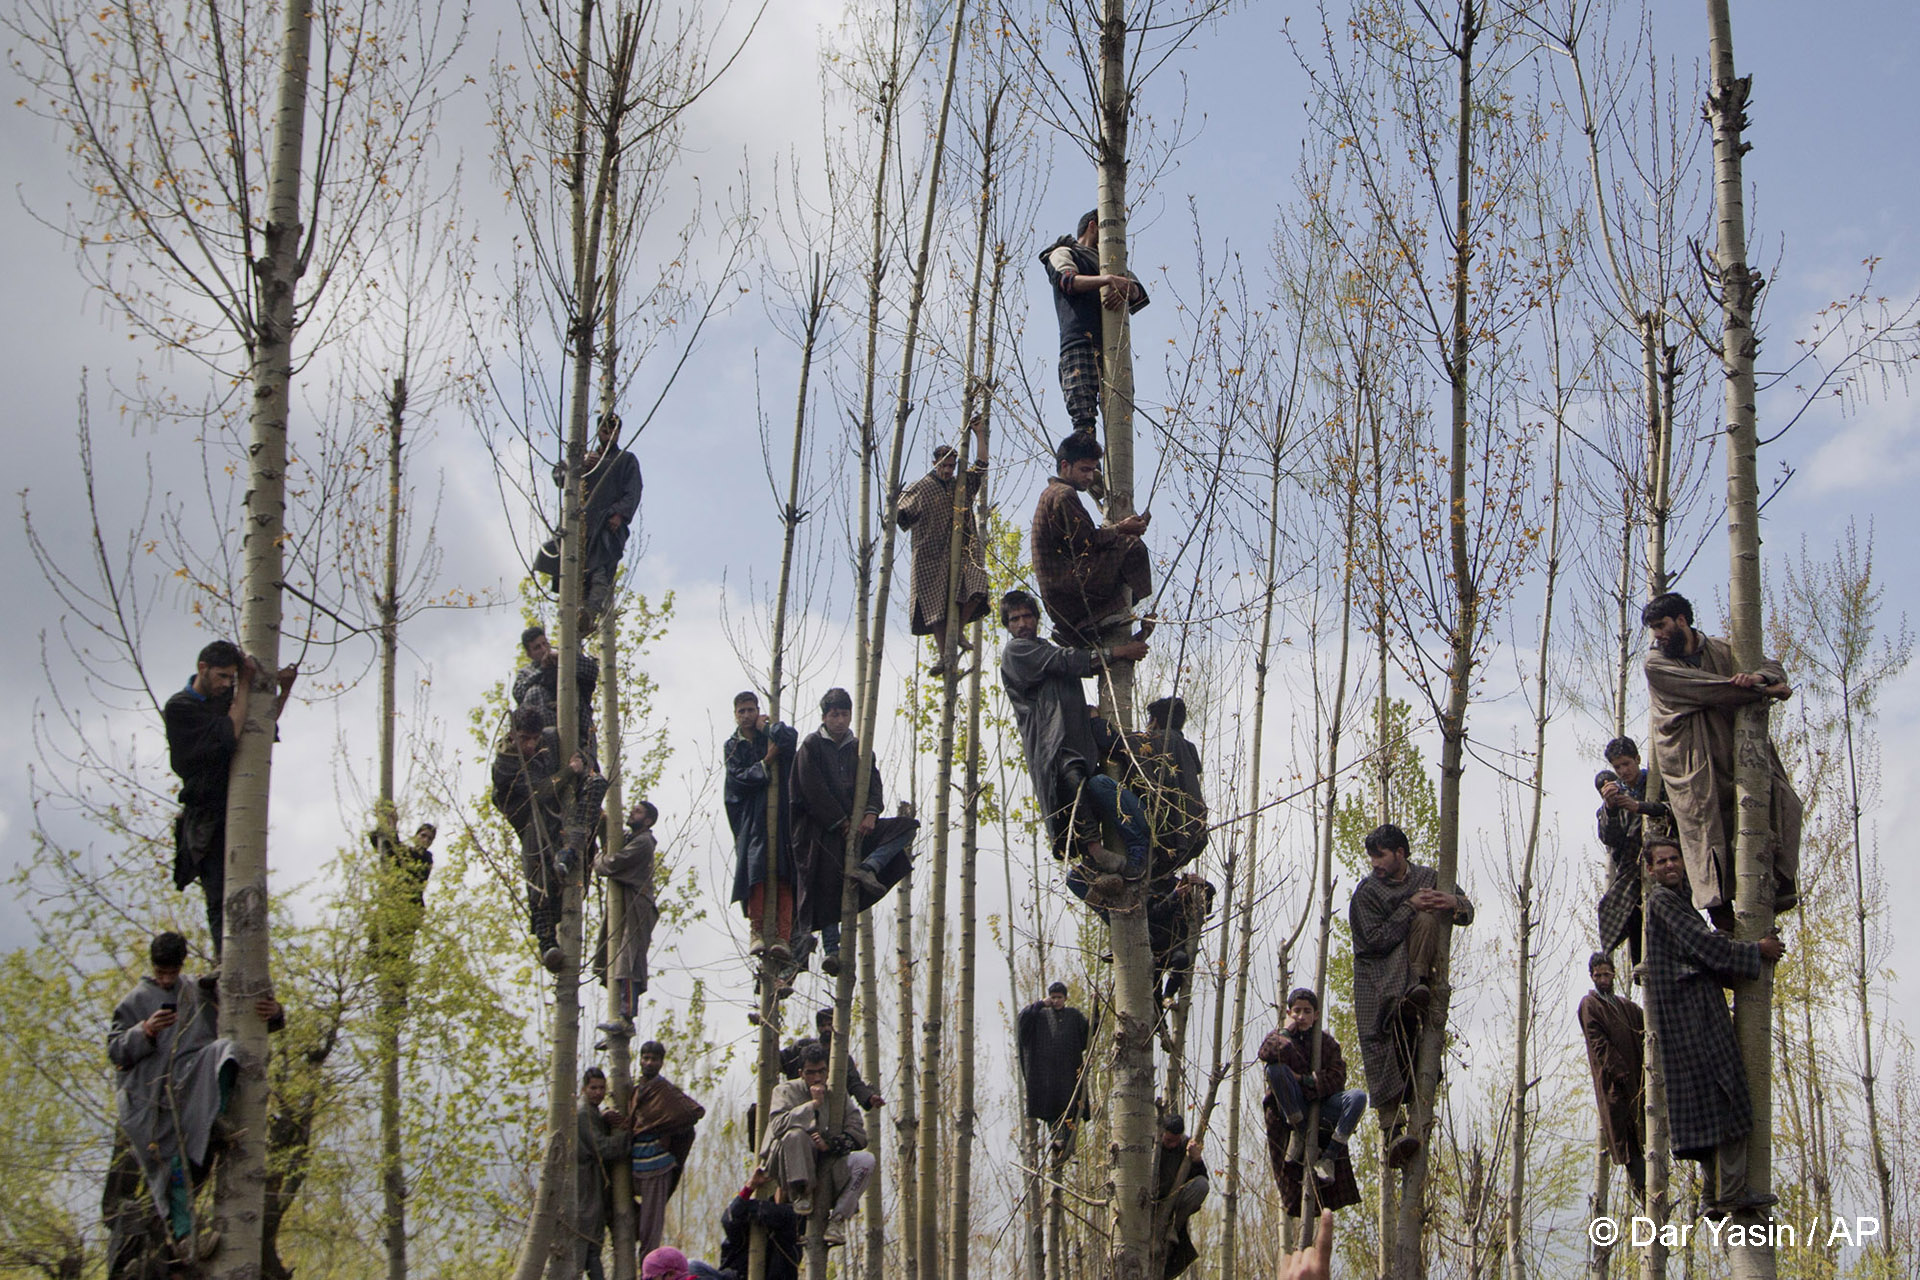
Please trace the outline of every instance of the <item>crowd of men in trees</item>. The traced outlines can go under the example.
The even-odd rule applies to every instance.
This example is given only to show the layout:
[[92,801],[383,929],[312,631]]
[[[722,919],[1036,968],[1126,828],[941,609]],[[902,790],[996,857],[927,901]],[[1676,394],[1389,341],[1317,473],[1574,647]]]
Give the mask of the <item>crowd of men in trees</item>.
[[[1060,386],[1072,424],[1033,512],[1028,545],[1037,595],[1018,587],[1001,595],[999,676],[1014,715],[1038,812],[1066,889],[1098,914],[1145,912],[1163,1009],[1176,1003],[1215,889],[1191,871],[1209,832],[1200,751],[1185,735],[1186,702],[1173,694],[1152,701],[1141,732],[1095,711],[1083,685],[1146,659],[1155,625],[1148,513],[1098,523],[1081,498],[1101,491],[1099,311],[1146,306],[1138,280],[1097,272],[1093,214],[1041,254],[1060,320]],[[1608,863],[1589,992],[1578,1006],[1606,1151],[1644,1195],[1644,1032],[1655,1033],[1673,1154],[1707,1165],[1710,1209],[1724,1214],[1767,1202],[1747,1189],[1744,1160],[1751,1113],[1722,985],[1755,977],[1783,954],[1778,939],[1733,940],[1733,713],[1741,704],[1793,694],[1778,663],[1737,671],[1727,642],[1694,630],[1692,604],[1670,592],[1646,604],[1653,771],[1627,737],[1606,744],[1598,824]],[[666,1209],[689,1162],[704,1107],[662,1075],[668,1049],[651,1038],[639,1045],[640,1076],[624,1108],[609,1110],[604,1069],[586,1069],[579,1094],[574,1221],[581,1272],[598,1280],[617,1163],[629,1169],[642,1276],[745,1276],[751,1235],[764,1237],[769,1280],[798,1276],[806,1218],[824,1207],[826,1244],[840,1245],[876,1167],[864,1116],[886,1104],[852,1065],[839,1097],[830,1085],[835,1009],[823,1008],[813,1037],[786,1046],[770,1109],[748,1125],[754,1172],[723,1212],[717,1265],[662,1244]],[[1445,931],[1474,923],[1473,902],[1414,857],[1407,834],[1388,822],[1364,839],[1370,868],[1349,901],[1353,1009],[1366,1088],[1355,1088],[1315,987],[1290,991],[1284,1022],[1261,1042],[1269,1163],[1290,1213],[1359,1203],[1350,1144],[1371,1105],[1387,1170],[1402,1168],[1423,1149],[1408,1120]],[[857,912],[868,911],[911,872],[919,820],[906,802],[888,817],[882,779],[852,729],[854,696],[836,686],[819,698],[820,726],[806,736],[766,715],[753,689],[733,697],[734,731],[723,744],[724,808],[733,838],[732,900],[746,916],[753,954],[783,999],[817,948],[824,973],[840,974],[848,880]],[[513,706],[491,763],[491,800],[518,837],[529,931],[540,963],[559,974],[567,960],[556,933],[565,885],[589,868],[627,888],[624,919],[602,960],[618,1013],[600,1029],[623,1040],[636,1036],[654,926],[657,808],[637,800],[619,837],[606,831],[594,698],[601,672],[592,654],[572,654],[577,746],[560,740],[560,652],[537,624],[520,635],[526,662],[511,678]],[[220,1153],[234,1061],[215,1024],[217,982],[183,976],[186,940],[164,932],[150,946],[151,971],[114,1010],[107,1052],[120,1074],[116,1151],[108,1198],[112,1275],[166,1275],[208,1255],[208,1231],[196,1231],[192,1195]],[[253,662],[228,641],[201,650],[193,678],[164,708],[170,760],[181,781],[174,883],[202,885],[216,961],[221,950],[227,780],[252,693]],[[941,444],[926,476],[901,492],[893,513],[912,538],[911,630],[940,641],[940,676],[965,627],[989,610],[988,577],[972,506],[989,467],[985,429],[974,422],[975,458]],[[1026,1116],[1047,1126],[1053,1166],[1075,1157],[1097,1027],[1057,981],[1015,1021]],[[581,635],[605,612],[641,494],[640,470],[609,413],[587,458]],[[1202,1146],[1171,1098],[1163,1099],[1153,1176],[1166,1278],[1182,1274],[1198,1256],[1188,1227],[1212,1188]],[[431,823],[402,842],[388,818],[369,838],[408,911],[376,922],[368,944],[388,961],[409,953],[433,863]],[[1776,753],[1769,832],[1777,911],[1796,902],[1800,808]],[[1619,994],[1611,954],[1625,942],[1647,1009]],[[283,1011],[265,994],[256,1011],[277,1029]],[[276,698],[284,705],[298,673],[279,671]],[[559,574],[557,547],[535,567]]]

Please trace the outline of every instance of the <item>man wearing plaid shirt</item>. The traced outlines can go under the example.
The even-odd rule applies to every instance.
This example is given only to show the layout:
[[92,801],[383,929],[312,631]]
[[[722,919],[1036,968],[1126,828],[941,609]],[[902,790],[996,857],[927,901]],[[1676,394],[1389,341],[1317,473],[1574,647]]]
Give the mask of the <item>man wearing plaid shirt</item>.
[[1655,884],[1647,900],[1646,1011],[1659,1053],[1666,1087],[1671,1149],[1676,1157],[1702,1162],[1710,1215],[1773,1204],[1773,1197],[1752,1194],[1747,1187],[1747,1143],[1753,1116],[1740,1054],[1722,986],[1759,979],[1764,965],[1777,962],[1785,950],[1776,936],[1749,943],[1709,928],[1693,904],[1680,844],[1666,836],[1651,836],[1642,844]]

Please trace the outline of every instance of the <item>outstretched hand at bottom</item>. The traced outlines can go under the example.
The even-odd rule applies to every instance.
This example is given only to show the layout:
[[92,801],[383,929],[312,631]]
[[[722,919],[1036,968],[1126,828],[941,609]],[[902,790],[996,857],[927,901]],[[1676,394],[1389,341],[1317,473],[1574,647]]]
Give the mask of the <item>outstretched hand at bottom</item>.
[[1334,1234],[1332,1211],[1323,1209],[1318,1218],[1313,1246],[1308,1250],[1288,1254],[1282,1262],[1275,1280],[1331,1280],[1331,1258]]

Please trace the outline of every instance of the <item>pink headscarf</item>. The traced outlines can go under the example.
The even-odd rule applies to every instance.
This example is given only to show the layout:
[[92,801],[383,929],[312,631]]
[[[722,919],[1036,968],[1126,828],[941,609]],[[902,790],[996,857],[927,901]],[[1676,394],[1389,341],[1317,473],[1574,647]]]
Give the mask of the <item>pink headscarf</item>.
[[645,1280],[681,1280],[688,1276],[688,1262],[684,1252],[672,1246],[661,1246],[651,1251],[643,1262],[640,1275]]

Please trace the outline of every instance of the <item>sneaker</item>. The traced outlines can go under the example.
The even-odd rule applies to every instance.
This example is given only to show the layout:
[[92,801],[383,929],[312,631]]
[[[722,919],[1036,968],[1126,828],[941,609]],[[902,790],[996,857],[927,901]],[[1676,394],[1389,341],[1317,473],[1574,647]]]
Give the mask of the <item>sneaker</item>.
[[1105,873],[1119,873],[1131,863],[1128,858],[1109,850],[1105,846],[1093,841],[1087,841],[1083,851],[1083,860],[1097,871]]
[[824,976],[837,977],[840,971],[840,960],[837,952],[828,952],[823,957],[821,964],[821,970]]
[[842,1246],[846,1245],[846,1220],[834,1215],[830,1215],[824,1231],[824,1241],[829,1247]]
[[811,1196],[803,1192],[792,1196],[790,1202],[796,1215],[802,1218],[810,1216],[813,1207]]
[[1151,864],[1151,847],[1143,843],[1136,848],[1129,848],[1122,873],[1125,879],[1132,883],[1145,879]]
[[1403,996],[1403,1005],[1418,1017],[1424,1018],[1430,1009],[1432,1001],[1432,991],[1426,983],[1417,983]]
[[765,945],[760,953],[763,957],[777,965],[784,965],[791,964],[794,958],[792,949],[783,941],[776,941]]
[[1332,1153],[1322,1153],[1315,1161],[1314,1170],[1316,1180],[1321,1183],[1330,1184],[1336,1180],[1337,1173],[1336,1160]]
[[849,874],[849,878],[864,891],[877,898],[887,891],[874,872],[863,863],[856,866]]
[[549,971],[558,975],[565,967],[565,957],[563,951],[556,945],[546,947],[541,957],[544,967]]
[[634,1024],[630,1021],[622,1019],[603,1021],[596,1024],[596,1029],[610,1037],[631,1038],[635,1033]]
[[1420,1140],[1412,1135],[1402,1135],[1389,1148],[1387,1159],[1388,1168],[1397,1170],[1405,1167],[1420,1151]]

